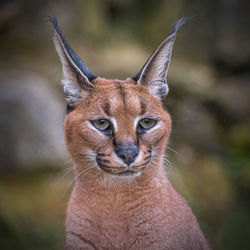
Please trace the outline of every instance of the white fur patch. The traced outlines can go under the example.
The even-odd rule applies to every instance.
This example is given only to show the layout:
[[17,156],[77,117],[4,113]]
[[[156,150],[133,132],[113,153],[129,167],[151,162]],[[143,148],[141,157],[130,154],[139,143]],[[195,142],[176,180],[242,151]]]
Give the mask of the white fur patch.
[[115,131],[117,131],[117,122],[115,118],[114,117],[110,117],[110,120],[112,123]]
[[142,119],[142,116],[137,116],[134,121],[134,126],[135,130],[136,130],[138,122]]
[[159,128],[160,126],[161,128],[161,121],[158,121],[157,124],[148,130],[146,130],[151,132]]

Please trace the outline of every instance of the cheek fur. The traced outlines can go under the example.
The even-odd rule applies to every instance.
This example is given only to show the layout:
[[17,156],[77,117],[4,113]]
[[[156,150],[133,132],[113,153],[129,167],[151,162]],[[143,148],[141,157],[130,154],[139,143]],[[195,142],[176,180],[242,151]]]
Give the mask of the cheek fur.
[[92,125],[87,122],[85,122],[85,123],[81,125],[81,127],[79,131],[79,135],[77,136],[81,137],[82,142],[81,142],[85,149],[86,148],[91,148],[94,152],[98,152],[100,148],[104,147],[108,147],[112,138],[111,138],[100,131],[99,131],[91,126]]
[[149,146],[150,148],[155,147],[162,141],[164,141],[165,144],[166,140],[167,142],[170,135],[171,129],[171,123],[170,116],[168,115],[166,115],[164,120],[158,125],[156,125],[156,128],[149,131],[142,135],[141,138],[142,143]]
[[68,148],[70,152],[76,152],[81,153],[86,150],[90,149],[95,152],[97,152],[99,148],[104,146],[108,144],[110,140],[111,139],[106,136],[100,131],[98,131],[89,124],[89,121],[83,120],[81,116],[79,114],[77,118],[76,114],[73,118],[70,114],[65,118],[64,126],[66,143]]

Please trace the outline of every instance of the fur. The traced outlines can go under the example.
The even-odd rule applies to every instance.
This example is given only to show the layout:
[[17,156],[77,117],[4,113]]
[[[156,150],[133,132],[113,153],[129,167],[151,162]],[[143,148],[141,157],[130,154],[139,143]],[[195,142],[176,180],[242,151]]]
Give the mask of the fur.
[[[168,178],[163,165],[164,154],[171,130],[171,117],[164,108],[163,99],[167,93],[166,77],[176,32],[184,21],[182,20],[176,23],[169,36],[160,45],[144,66],[137,78],[129,78],[125,80],[109,80],[97,77],[91,80],[84,73],[68,53],[56,23],[56,35],[55,43],[63,65],[65,80],[64,84],[71,112],[65,118],[64,127],[66,144],[75,167],[75,184],[68,205],[66,223],[66,250],[96,249],[211,249],[196,219],[184,198],[175,191]],[[146,129],[141,126],[143,119],[153,120],[152,126]],[[95,122],[105,120],[109,125],[103,130],[97,127]],[[125,161],[121,155],[136,151],[136,153],[130,161]],[[80,77],[76,77],[77,73]]]

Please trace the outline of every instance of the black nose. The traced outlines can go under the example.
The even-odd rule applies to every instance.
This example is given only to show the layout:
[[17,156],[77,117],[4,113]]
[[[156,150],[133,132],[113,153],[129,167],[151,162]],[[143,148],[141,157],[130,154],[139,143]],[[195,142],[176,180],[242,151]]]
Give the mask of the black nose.
[[123,161],[125,163],[128,165],[130,165],[135,159],[139,152],[138,146],[136,145],[126,145],[120,144],[122,145],[116,145],[115,147],[115,151],[116,153]]

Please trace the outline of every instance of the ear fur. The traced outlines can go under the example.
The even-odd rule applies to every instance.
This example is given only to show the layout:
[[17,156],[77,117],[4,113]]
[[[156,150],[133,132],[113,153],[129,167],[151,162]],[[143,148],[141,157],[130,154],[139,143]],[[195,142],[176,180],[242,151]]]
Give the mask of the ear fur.
[[169,35],[163,41],[157,48],[139,72],[133,79],[139,84],[142,84],[148,86],[150,93],[157,98],[161,100],[165,98],[169,91],[166,79],[167,74],[172,53],[172,51],[177,32],[182,25],[189,19],[186,18],[182,18],[175,23],[172,28]]
[[66,96],[67,101],[72,104],[77,102],[81,99],[83,95],[92,90],[95,86],[90,82],[95,79],[97,76],[92,73],[75,52],[72,50],[63,37],[56,17],[52,16],[51,21],[53,24],[55,33],[54,38],[54,43],[58,54],[61,60],[62,65],[63,69],[63,78],[62,82],[64,86],[64,92]]

